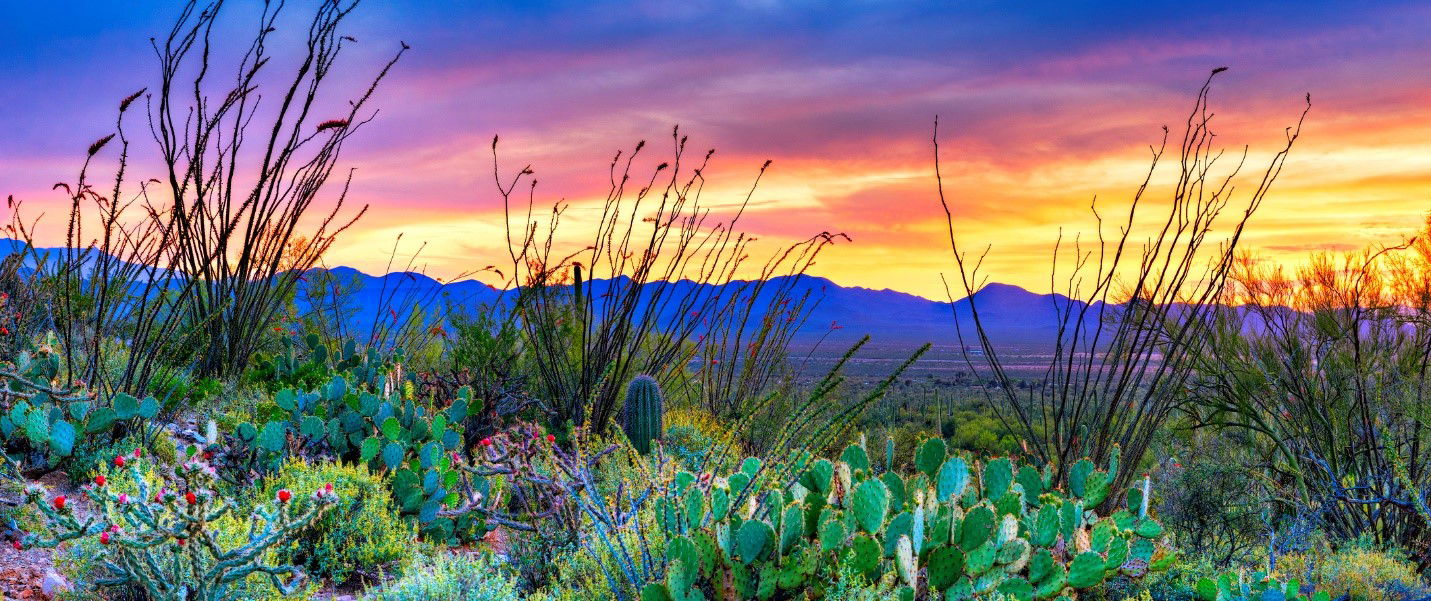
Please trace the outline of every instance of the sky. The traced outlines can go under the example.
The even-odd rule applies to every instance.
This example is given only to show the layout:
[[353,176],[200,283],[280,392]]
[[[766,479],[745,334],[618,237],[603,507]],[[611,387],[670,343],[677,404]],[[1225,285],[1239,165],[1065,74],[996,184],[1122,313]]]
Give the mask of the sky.
[[[574,241],[608,187],[607,168],[614,152],[649,140],[637,172],[669,157],[671,127],[679,125],[696,153],[715,148],[704,199],[720,216],[746,193],[764,160],[773,160],[740,227],[760,239],[759,252],[827,230],[853,239],[826,251],[811,271],[843,285],[894,289],[941,299],[952,262],[934,180],[931,135],[938,114],[944,183],[962,245],[989,250],[985,271],[994,280],[1047,292],[1053,241],[1092,232],[1091,200],[1114,212],[1132,198],[1165,123],[1177,131],[1210,69],[1227,65],[1210,93],[1219,142],[1234,153],[1249,147],[1248,174],[1258,174],[1312,96],[1312,106],[1298,143],[1242,243],[1265,260],[1293,264],[1313,252],[1395,242],[1415,228],[1431,205],[1431,11],[1426,3],[1236,2],[1168,3],[1060,2],[819,2],[768,0],[661,2],[447,2],[366,0],[344,26],[357,41],[344,56],[333,87],[349,95],[404,41],[412,47],[373,98],[380,114],[346,146],[341,166],[355,168],[349,201],[371,206],[365,217],[339,240],[324,261],[380,273],[400,232],[407,253],[426,241],[420,261],[432,276],[456,275],[505,258],[500,199],[493,182],[491,139],[500,134],[501,165],[508,173],[530,163],[536,174],[538,203],[568,201]],[[158,77],[149,37],[165,32],[181,4],[175,1],[22,3],[0,0],[0,194],[11,194],[54,224],[60,195],[51,185],[72,180],[89,143],[111,131],[118,101]],[[256,0],[229,0],[221,34],[237,41],[252,24]],[[1156,207],[1170,192],[1157,180],[1146,201]],[[140,156],[131,168],[147,177],[156,164]],[[313,2],[291,0],[287,10],[300,17]]]

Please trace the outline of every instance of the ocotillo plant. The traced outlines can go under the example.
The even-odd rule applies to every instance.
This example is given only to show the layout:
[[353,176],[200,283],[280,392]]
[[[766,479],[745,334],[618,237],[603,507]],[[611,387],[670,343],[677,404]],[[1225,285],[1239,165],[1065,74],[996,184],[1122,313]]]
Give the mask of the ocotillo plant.
[[662,438],[663,432],[663,414],[664,408],[661,390],[655,379],[646,375],[639,375],[629,383],[623,413],[623,429],[635,448],[644,455],[650,453],[652,441]]
[[27,501],[37,506],[44,517],[49,536],[30,534],[15,543],[15,548],[36,547],[52,548],[67,541],[94,536],[100,543],[99,561],[109,573],[96,582],[106,586],[129,585],[141,587],[150,599],[169,601],[216,601],[234,598],[235,589],[251,575],[264,574],[276,588],[286,594],[296,591],[307,579],[297,567],[268,565],[264,560],[265,551],[294,537],[337,501],[330,486],[314,491],[307,502],[295,499],[290,490],[279,491],[273,507],[261,506],[253,512],[246,542],[228,549],[213,524],[234,510],[235,506],[214,489],[216,474],[212,467],[200,459],[189,460],[164,477],[165,485],[155,492],[144,476],[145,463],[136,450],[135,456],[116,456],[112,462],[117,469],[128,467],[137,489],[134,495],[114,491],[103,472],[83,489],[96,510],[81,519],[62,495],[49,500],[43,486],[34,485],[27,489]]

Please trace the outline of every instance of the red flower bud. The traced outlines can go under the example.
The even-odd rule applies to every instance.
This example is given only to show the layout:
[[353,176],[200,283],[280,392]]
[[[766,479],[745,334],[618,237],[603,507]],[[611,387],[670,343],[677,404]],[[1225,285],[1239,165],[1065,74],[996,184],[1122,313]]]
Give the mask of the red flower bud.
[[548,434],[546,438],[548,443],[553,443],[555,440],[555,436],[551,434]]
[[23,544],[18,540],[14,540],[16,541],[12,541],[12,545],[15,550],[20,551],[24,550]]
[[123,456],[116,456],[113,461],[114,465],[117,467],[125,467],[125,460]]
[[186,538],[176,538],[176,543],[180,546],[184,546],[186,542]]
[[66,503],[66,497],[62,495],[56,497],[53,501],[53,505],[55,509],[60,510],[64,510]]
[[284,503],[288,502],[291,498],[291,492],[286,489],[281,489],[277,494],[277,498],[279,502]]
[[101,487],[105,486],[107,481],[105,476],[103,474],[99,474],[94,478],[94,482],[97,486]]
[[141,448],[137,448],[133,451],[132,456],[136,459],[137,459],[141,457],[141,453],[142,449]]
[[490,438],[483,438],[480,442],[481,446],[485,447],[489,447],[493,444]]
[[212,460],[214,454],[212,451],[208,451],[206,450],[203,454],[203,458],[206,460]]
[[197,505],[197,498],[195,494],[191,491],[186,493],[185,498],[186,502],[190,505]]
[[102,532],[99,539],[102,544],[108,545],[110,541],[110,531]]

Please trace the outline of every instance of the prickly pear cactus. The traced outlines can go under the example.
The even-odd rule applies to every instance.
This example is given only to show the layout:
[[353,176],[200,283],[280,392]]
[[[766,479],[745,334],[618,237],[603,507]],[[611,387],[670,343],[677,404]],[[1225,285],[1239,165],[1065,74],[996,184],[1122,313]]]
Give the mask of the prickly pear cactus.
[[[480,401],[474,401],[465,387],[442,408],[415,398],[399,363],[378,356],[371,348],[361,353],[350,341],[332,363],[347,370],[308,390],[284,388],[272,395],[277,415],[262,424],[242,423],[233,431],[230,458],[240,467],[262,471],[275,469],[290,457],[335,455],[344,461],[367,464],[372,470],[391,472],[393,497],[405,517],[415,520],[426,537],[449,543],[458,532],[469,530],[464,525],[438,515],[444,504],[456,503],[458,471],[450,456],[464,449],[463,422],[470,413],[481,411]],[[326,346],[310,335],[311,361],[330,359]]]
[[630,382],[627,389],[625,404],[622,410],[622,421],[623,429],[634,447],[642,454],[650,454],[652,441],[661,438],[663,431],[663,397],[659,386],[655,379],[646,375],[639,375]]
[[917,447],[913,474],[872,474],[862,442],[848,448],[835,460],[800,457],[793,481],[785,484],[767,476],[782,471],[773,465],[720,476],[681,474],[653,505],[668,518],[656,520],[670,536],[666,577],[645,587],[644,600],[725,599],[818,599],[843,570],[888,584],[904,599],[983,600],[999,595],[1019,601],[1072,599],[1116,576],[1135,578],[1170,567],[1176,557],[1158,523],[1146,510],[1150,484],[1142,481],[1127,493],[1129,506],[1104,517],[1091,509],[1107,498],[1111,471],[1081,461],[1072,471],[1078,475],[1077,492],[1052,490],[1050,471],[1003,458],[976,460],[951,454],[942,441],[927,441]]
[[26,465],[56,467],[73,454],[77,443],[82,440],[96,441],[96,436],[109,436],[113,428],[120,424],[139,426],[158,415],[161,406],[152,396],[141,400],[122,392],[105,398],[81,385],[69,386],[61,383],[58,341],[51,333],[34,351],[21,352],[13,363],[0,361],[0,436],[12,457],[23,458]]

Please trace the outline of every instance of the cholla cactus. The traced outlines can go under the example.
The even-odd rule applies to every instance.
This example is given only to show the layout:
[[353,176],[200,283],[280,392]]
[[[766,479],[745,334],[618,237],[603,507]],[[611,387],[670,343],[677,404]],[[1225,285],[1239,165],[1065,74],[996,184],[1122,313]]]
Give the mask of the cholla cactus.
[[113,491],[104,472],[84,487],[84,493],[94,504],[94,512],[81,519],[64,496],[48,498],[44,488],[36,484],[27,489],[27,498],[44,514],[48,536],[28,535],[15,547],[54,547],[63,542],[95,536],[101,545],[98,559],[110,574],[97,583],[110,586],[130,584],[142,587],[151,599],[170,601],[214,601],[232,598],[235,588],[253,573],[267,575],[275,587],[287,595],[302,586],[306,578],[297,567],[265,565],[263,557],[267,550],[291,539],[337,501],[330,486],[314,491],[305,502],[287,490],[280,491],[272,506],[259,506],[251,517],[247,542],[235,548],[226,549],[211,524],[233,511],[235,506],[214,489],[216,471],[199,458],[187,461],[164,476],[164,485],[155,491],[146,480],[141,466],[147,462],[136,455],[115,457],[109,475],[127,466],[139,488],[134,495]]
[[[555,530],[574,532],[580,527],[582,516],[578,504],[573,504],[594,485],[592,472],[597,461],[617,450],[619,445],[612,444],[595,453],[589,453],[583,448],[584,430],[573,432],[570,451],[557,444],[556,437],[535,424],[518,424],[493,436],[479,440],[470,462],[460,460],[460,456],[454,453],[452,465],[461,475],[452,503],[437,513],[441,517],[475,516],[490,526],[504,526],[515,530],[536,531],[549,524],[559,525]],[[510,513],[509,507],[521,507],[521,513]]]

